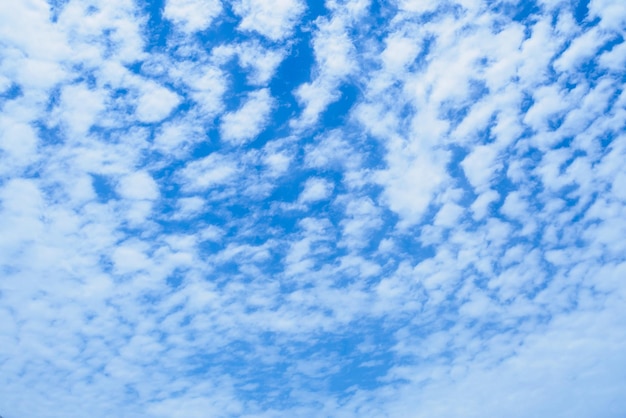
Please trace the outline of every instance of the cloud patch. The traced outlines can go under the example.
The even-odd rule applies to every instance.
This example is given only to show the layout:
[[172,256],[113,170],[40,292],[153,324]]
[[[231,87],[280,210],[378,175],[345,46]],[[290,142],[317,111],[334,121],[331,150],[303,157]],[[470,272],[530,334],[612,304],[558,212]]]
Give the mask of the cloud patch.
[[267,123],[273,104],[273,100],[268,89],[262,89],[249,94],[240,108],[233,112],[226,113],[222,119],[222,123],[220,127],[221,138],[225,141],[236,145],[240,145],[250,141],[260,134]]

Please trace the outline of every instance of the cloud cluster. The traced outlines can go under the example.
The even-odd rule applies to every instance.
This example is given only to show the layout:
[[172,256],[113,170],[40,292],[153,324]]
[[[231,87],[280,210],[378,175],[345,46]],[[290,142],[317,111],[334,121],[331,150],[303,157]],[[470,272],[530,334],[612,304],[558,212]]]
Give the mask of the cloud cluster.
[[626,342],[623,320],[626,309],[626,179],[625,6],[621,0],[595,0],[579,5],[549,0],[525,2],[328,0],[324,2],[235,0],[167,0],[161,7],[138,1],[32,0],[0,5],[0,386],[0,415],[10,417],[281,417],[285,416],[382,417],[622,417],[626,411],[623,396]]

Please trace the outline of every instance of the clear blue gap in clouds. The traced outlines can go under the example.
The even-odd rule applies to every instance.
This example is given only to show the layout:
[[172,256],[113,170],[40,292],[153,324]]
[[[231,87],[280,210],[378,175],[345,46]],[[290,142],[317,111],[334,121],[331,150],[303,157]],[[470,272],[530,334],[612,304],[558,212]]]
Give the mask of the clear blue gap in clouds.
[[[311,46],[315,20],[326,12],[322,2],[313,2],[316,4],[307,4],[306,19],[295,28],[295,35],[287,45],[287,56],[283,59],[269,85],[272,94],[278,101],[278,105],[273,114],[276,122],[272,125],[285,129],[283,124],[296,116],[299,109],[299,105],[293,93],[298,86],[311,80],[314,63],[314,56]],[[276,131],[280,135],[285,135],[289,132]]]
[[104,203],[113,198],[115,194],[113,186],[110,180],[105,176],[97,174],[92,174],[92,184],[95,191],[99,200]]
[[22,91],[19,85],[14,83],[0,93],[0,98],[1,98],[3,102],[11,100],[16,98],[22,95]]
[[172,25],[168,20],[163,18],[163,11],[167,0],[150,0],[139,3],[145,12],[148,19],[146,27],[146,34],[148,50],[156,51],[160,51],[164,50],[167,44],[167,36],[172,32]]
[[70,1],[68,0],[50,0],[48,3],[50,7],[50,12],[49,17],[52,22],[56,22],[59,14],[63,9],[63,7]]
[[588,0],[579,0],[576,5],[575,10],[575,18],[578,24],[584,24],[589,12],[589,6],[588,8],[590,1]]

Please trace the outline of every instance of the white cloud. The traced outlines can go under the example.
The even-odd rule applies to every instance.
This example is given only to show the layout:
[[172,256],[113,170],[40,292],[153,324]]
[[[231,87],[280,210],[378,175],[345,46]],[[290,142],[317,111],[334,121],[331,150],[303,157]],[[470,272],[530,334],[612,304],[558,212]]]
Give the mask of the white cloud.
[[58,117],[68,126],[70,138],[78,139],[84,136],[99,118],[100,114],[105,108],[105,96],[102,91],[95,91],[88,89],[84,84],[64,86],[61,96],[61,104],[58,110]]
[[358,167],[360,164],[360,158],[356,152],[352,149],[346,137],[344,137],[345,133],[337,130],[324,134],[317,138],[315,142],[309,146],[305,148],[305,162],[308,166],[316,168],[330,168],[344,165],[348,167]]
[[263,85],[269,82],[274,75],[279,65],[284,58],[284,52],[279,50],[266,49],[262,48],[260,44],[256,43],[247,43],[239,46],[238,51],[239,62],[243,67],[252,69],[252,72],[249,76],[249,82],[254,85]]
[[471,207],[473,214],[474,218],[477,220],[483,219],[488,213],[488,209],[491,204],[499,198],[498,192],[491,190],[487,190],[479,195],[472,204]]
[[169,90],[154,83],[147,83],[142,86],[142,91],[137,103],[136,116],[140,121],[149,123],[158,122],[167,117],[180,102],[179,96]]
[[562,94],[557,85],[550,85],[537,89],[533,94],[535,102],[531,108],[525,113],[524,121],[536,130],[545,130],[550,119],[558,114],[568,108],[570,104],[566,98]]
[[449,202],[444,205],[438,212],[435,218],[434,223],[435,225],[439,225],[447,227],[454,227],[458,223],[458,219],[460,218],[464,211],[462,207],[454,203]]
[[267,2],[262,0],[235,0],[233,3],[233,9],[242,19],[239,25],[240,30],[255,31],[268,38],[275,41],[281,40],[290,34],[305,9],[305,5],[299,0],[279,0],[271,2]]
[[166,155],[172,155],[181,158],[193,145],[206,139],[206,133],[202,131],[201,127],[196,121],[193,113],[184,118],[178,118],[162,125],[160,130],[155,134],[154,144],[155,148]]
[[524,59],[521,60],[518,72],[521,82],[532,87],[537,86],[541,84],[549,78],[549,64],[560,47],[564,40],[554,36],[554,29],[547,18],[541,18],[532,28],[532,33],[530,37],[523,42],[521,49]]
[[626,63],[626,44],[623,43],[616,46],[609,51],[602,54],[599,60],[600,64],[607,68],[615,71],[619,71],[625,67]]
[[385,201],[391,210],[400,215],[404,226],[412,225],[420,221],[433,200],[434,196],[443,185],[447,176],[444,167],[446,161],[444,155],[421,156],[411,157],[399,150],[389,154],[388,159],[389,168],[378,172],[375,178],[377,183],[383,186]]
[[90,66],[100,66],[105,57],[109,61],[114,61],[126,64],[136,62],[144,57],[144,40],[141,28],[141,20],[138,15],[137,5],[131,0],[112,0],[105,2],[98,2],[94,4],[87,2],[74,1],[66,3],[61,7],[57,22],[58,27],[66,34],[73,58]]
[[615,196],[626,202],[626,173],[620,171],[617,175],[612,184],[612,191]]
[[527,206],[526,200],[519,191],[515,191],[508,194],[500,211],[509,217],[515,219],[522,219],[528,216],[529,212]]
[[179,173],[184,188],[191,191],[198,190],[202,190],[219,185],[228,183],[238,171],[237,165],[229,158],[221,154],[214,153],[202,159],[187,164]]
[[[34,0],[12,5],[5,3],[0,5],[0,16],[2,16],[2,23],[0,31],[0,37],[21,49],[30,53],[33,58],[52,60],[67,58],[70,51],[64,43],[65,37],[63,32],[56,29],[49,19],[50,12],[48,3],[43,0]],[[19,29],[29,25],[34,25],[38,26],[38,31],[26,34]]]
[[264,158],[264,163],[268,168],[270,175],[275,176],[279,176],[285,173],[288,169],[292,160],[291,156],[285,152],[275,151],[268,151]]
[[[179,417],[200,418],[204,417],[208,414],[216,416],[227,414],[231,416],[241,414],[243,410],[241,403],[235,398],[234,393],[221,389],[219,397],[212,398],[201,396],[187,395],[181,398],[163,400],[156,402],[149,407],[149,412],[156,417]],[[210,392],[215,392],[215,388]]]
[[298,198],[298,202],[305,204],[327,199],[333,191],[333,184],[324,179],[320,178],[309,178],[306,182],[302,191]]
[[146,255],[140,245],[126,244],[117,247],[112,254],[112,259],[116,269],[121,274],[126,274],[138,271],[139,270],[144,270],[149,268],[151,264],[150,260]]
[[[168,1],[162,13],[174,26],[164,45],[154,46],[154,29],[144,5],[130,0],[50,2],[29,0],[0,5],[0,273],[0,384],[12,402],[3,406],[2,416],[82,418],[125,415],[130,418],[168,416],[370,416],[521,416],[622,416],[624,331],[626,203],[623,70],[623,1],[591,0],[588,18],[580,25],[569,2],[543,0],[530,19],[511,19],[515,2],[487,8],[478,0],[376,3],[365,0],[329,0],[305,13],[305,2],[229,2],[241,21],[224,19],[217,37],[193,33],[213,28],[222,6],[216,1]],[[311,75],[310,80],[274,79],[280,61],[303,62],[300,54],[313,57],[316,64],[297,73]],[[321,115],[346,87],[358,90],[353,107],[321,124]],[[266,127],[273,137],[252,142]],[[259,89],[241,98],[243,84]]]
[[[622,406],[618,398],[620,382],[610,371],[623,362],[618,353],[624,348],[624,334],[608,331],[616,319],[615,311],[602,313],[585,311],[565,317],[522,344],[516,344],[514,339],[499,341],[495,336],[484,349],[494,358],[502,354],[497,352],[509,343],[514,346],[518,354],[510,357],[506,356],[496,367],[490,367],[479,359],[456,376],[452,367],[436,368],[427,371],[411,370],[412,376],[435,376],[439,384],[423,386],[418,380],[401,392],[401,400],[393,402],[387,413],[393,416],[437,417],[528,416],[575,416],[583,418],[590,418],[598,415],[619,416]],[[457,402],[445,402],[453,397]]]
[[175,219],[187,219],[196,216],[201,212],[204,207],[206,203],[202,198],[195,196],[189,197],[182,198],[178,200],[177,211],[174,216]]
[[482,191],[489,187],[491,179],[495,176],[495,171],[501,166],[497,162],[497,150],[494,146],[482,145],[475,148],[461,163],[466,176],[474,188],[478,191]]
[[7,165],[0,171],[1,175],[20,173],[25,168],[29,165],[34,163],[38,158],[36,152],[39,141],[39,139],[34,129],[29,125],[25,123],[21,123],[5,117],[0,119],[0,135],[3,139],[0,143],[0,150],[8,156],[5,160]]
[[347,202],[345,210],[346,216],[342,222],[343,232],[342,230],[343,238],[342,245],[346,245],[349,248],[360,248],[369,244],[369,235],[374,231],[381,227],[382,223],[380,215],[380,209],[368,198],[353,198]]
[[273,100],[268,89],[262,89],[249,94],[246,100],[240,108],[234,112],[226,113],[222,118],[222,123],[220,127],[221,138],[226,141],[235,144],[242,144],[251,140],[261,133],[268,120],[273,104]]
[[431,12],[435,10],[441,2],[434,0],[421,1],[419,0],[399,0],[399,7],[403,10],[408,12],[423,13]]
[[164,17],[170,20],[178,26],[184,32],[190,33],[207,29],[211,24],[215,18],[219,16],[222,11],[222,6],[220,0],[167,0],[163,13]]
[[567,71],[571,71],[578,65],[582,64],[585,60],[589,59],[595,55],[598,48],[607,41],[607,35],[600,32],[597,28],[592,29],[592,30],[585,32],[580,36],[572,41],[568,48],[563,53],[553,64],[555,69],[561,72]]
[[604,28],[618,31],[623,30],[624,25],[626,22],[626,7],[623,2],[616,0],[591,0],[588,6],[589,10],[589,18],[596,17],[601,17],[600,25]]
[[385,40],[386,46],[380,56],[384,67],[389,71],[394,72],[403,71],[416,57],[420,50],[420,46],[416,41],[416,39],[396,33],[394,33]]
[[339,97],[335,91],[335,86],[330,82],[323,80],[316,80],[311,83],[306,83],[301,86],[294,92],[299,101],[305,105],[301,119],[293,125],[309,125],[315,123],[321,113],[325,110],[327,106]]
[[2,203],[3,225],[4,234],[1,243],[5,250],[7,255],[11,254],[20,249],[19,243],[24,240],[35,239],[38,234],[42,232],[43,225],[41,216],[45,207],[45,202],[38,186],[34,181],[25,179],[17,178],[5,183],[0,191],[0,198]]
[[159,196],[159,189],[157,184],[152,177],[146,172],[139,171],[124,176],[119,180],[118,191],[121,196],[126,199],[137,200],[156,200]]
[[199,106],[199,112],[198,117],[213,118],[223,107],[223,97],[227,90],[228,86],[228,80],[224,72],[214,65],[203,63],[184,62],[179,64],[175,64],[169,72],[172,77],[188,86],[192,98]]
[[317,66],[315,78],[310,82],[301,85],[293,92],[304,108],[300,118],[291,122],[294,127],[306,127],[316,123],[320,115],[328,105],[339,98],[338,89],[338,84],[356,69],[354,46],[348,32],[350,27],[353,23],[352,19],[361,12],[362,6],[352,10],[341,7],[335,17],[329,20],[323,19],[318,20],[318,30],[315,34],[313,41],[313,49]]

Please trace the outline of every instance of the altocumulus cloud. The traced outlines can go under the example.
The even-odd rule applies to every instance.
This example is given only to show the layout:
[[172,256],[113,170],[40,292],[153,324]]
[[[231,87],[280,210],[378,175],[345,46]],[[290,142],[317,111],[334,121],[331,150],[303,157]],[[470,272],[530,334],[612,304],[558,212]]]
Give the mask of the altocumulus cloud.
[[0,411],[6,418],[163,417],[537,417],[614,418],[626,416],[626,239],[626,4],[621,0],[497,0],[395,1],[355,0],[167,0],[159,3],[140,0],[0,0]]

